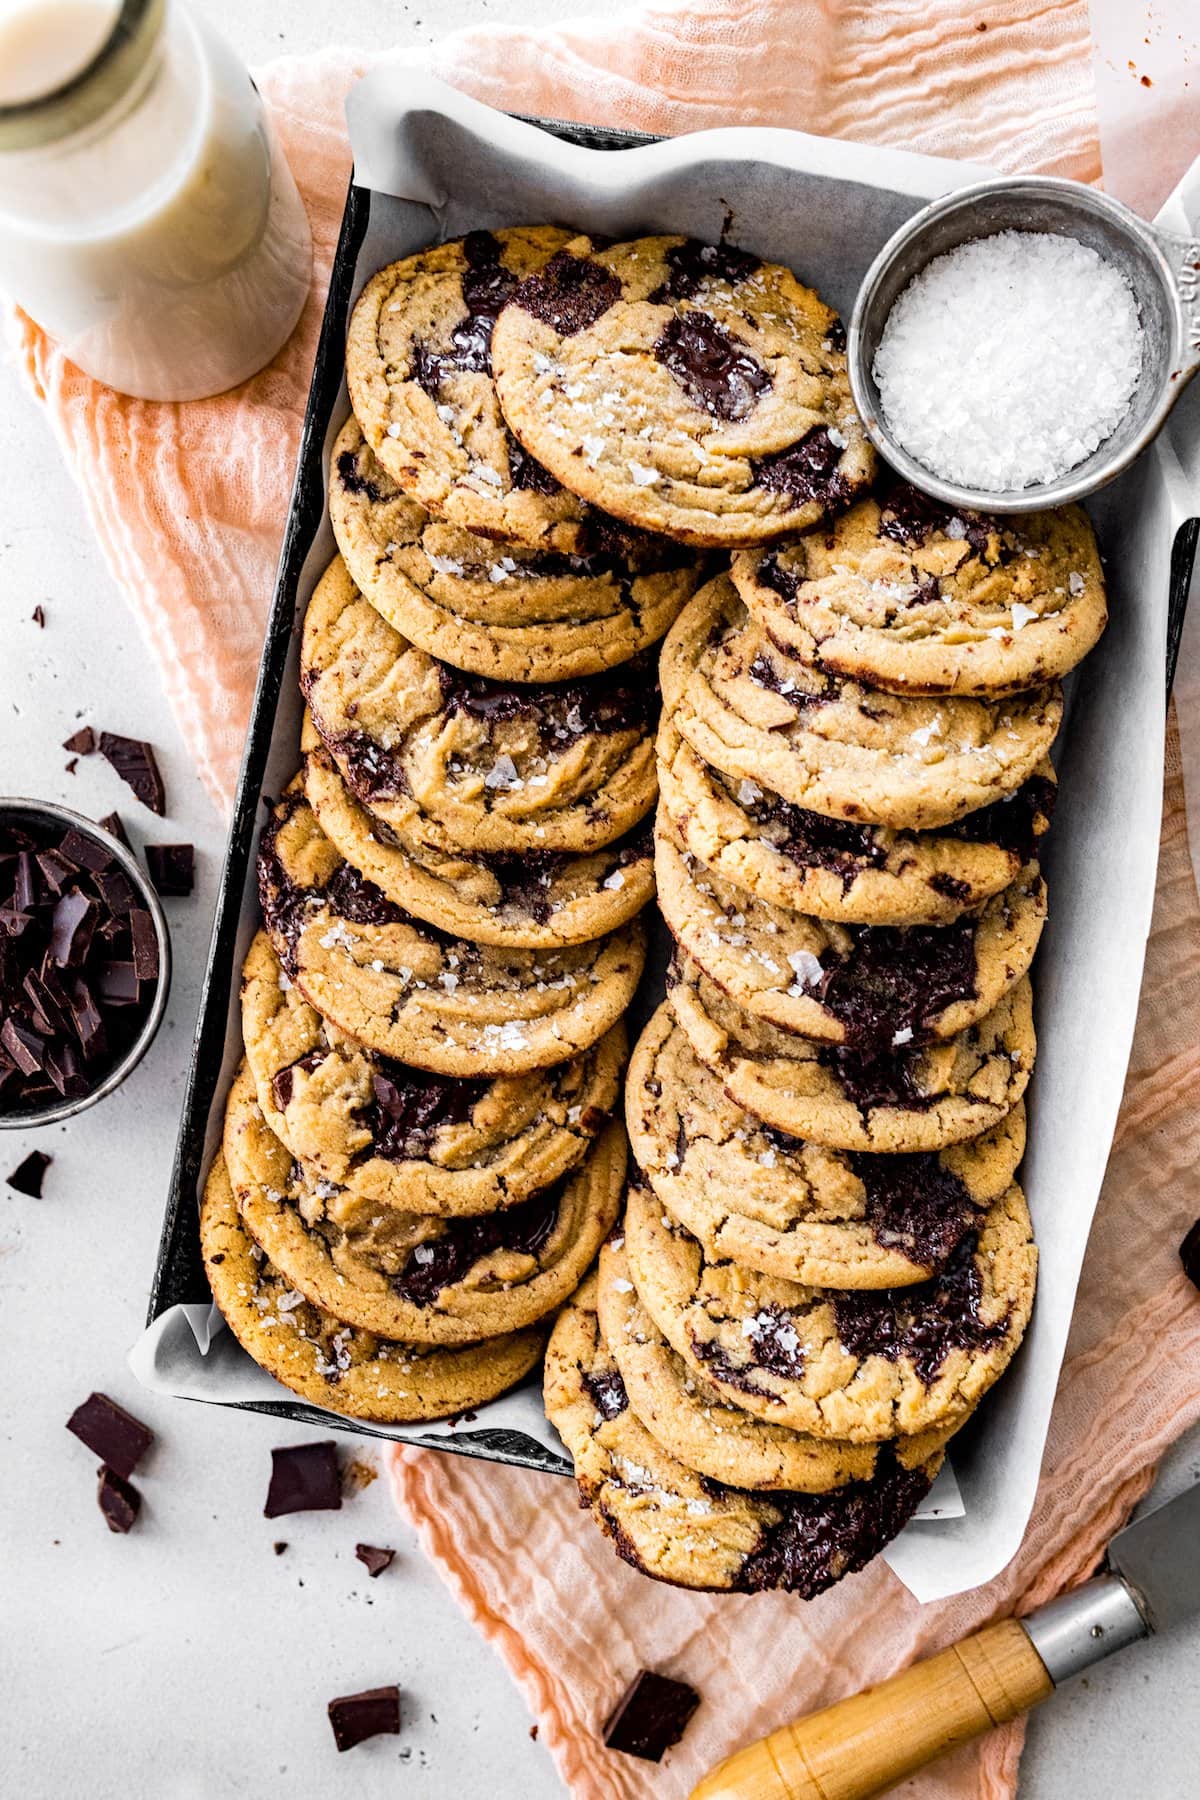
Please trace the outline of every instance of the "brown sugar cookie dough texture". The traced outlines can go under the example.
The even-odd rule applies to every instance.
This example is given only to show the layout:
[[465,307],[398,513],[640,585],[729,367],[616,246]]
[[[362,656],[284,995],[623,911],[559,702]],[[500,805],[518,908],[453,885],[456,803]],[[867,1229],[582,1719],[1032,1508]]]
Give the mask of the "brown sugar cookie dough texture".
[[788,270],[730,246],[662,235],[600,249],[584,236],[563,247],[514,291],[496,319],[491,354],[501,407],[515,436],[564,486],[630,523],[699,545],[724,546],[763,542],[847,508],[872,480],[875,456],[850,399],[843,329],[835,314]]

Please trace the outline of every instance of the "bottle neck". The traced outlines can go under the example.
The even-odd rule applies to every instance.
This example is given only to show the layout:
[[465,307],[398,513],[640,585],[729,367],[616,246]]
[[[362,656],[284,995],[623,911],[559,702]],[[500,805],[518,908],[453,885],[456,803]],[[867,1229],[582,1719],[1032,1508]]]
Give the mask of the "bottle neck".
[[[0,156],[50,152],[84,135],[103,133],[127,111],[150,78],[163,35],[168,0],[121,0],[99,45],[78,69],[48,64],[52,85],[45,92],[14,98],[10,104],[0,104]],[[28,0],[6,19],[0,16],[0,61],[6,33],[20,33],[24,50],[35,66],[41,46],[60,57],[63,40],[87,41],[92,13],[104,14],[99,0]],[[7,59],[11,69],[17,60],[15,53]]]

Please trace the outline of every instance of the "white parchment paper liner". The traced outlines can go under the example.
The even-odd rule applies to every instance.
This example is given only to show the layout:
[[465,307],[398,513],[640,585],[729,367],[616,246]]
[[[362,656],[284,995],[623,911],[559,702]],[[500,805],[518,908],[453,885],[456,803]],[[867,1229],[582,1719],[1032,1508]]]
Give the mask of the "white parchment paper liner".
[[[1046,863],[1051,917],[1034,970],[1040,1058],[1031,1092],[1029,1147],[1023,1172],[1041,1251],[1040,1287],[1030,1331],[1018,1358],[954,1451],[954,1471],[886,1553],[887,1561],[920,1601],[942,1598],[990,1580],[1016,1553],[1031,1510],[1078,1279],[1124,1085],[1154,893],[1161,801],[1168,576],[1173,537],[1189,509],[1184,471],[1200,440],[1200,385],[1178,410],[1172,433],[1091,506],[1111,580],[1111,624],[1101,645],[1069,684],[1068,720],[1055,758],[1062,783]],[[357,86],[347,103],[358,183],[373,189],[370,225],[358,256],[356,289],[381,264],[440,238],[511,223],[560,222],[618,237],[670,229],[716,240],[727,220],[734,243],[792,266],[847,317],[861,276],[886,237],[928,199],[989,174],[976,166],[776,130],[728,129],[613,153],[566,144],[468,99],[423,73],[385,64]],[[210,1339],[211,1309],[175,1307],[157,1319],[130,1357],[138,1378],[158,1390],[230,1405],[288,1398],[221,1331]],[[514,1430],[560,1456],[561,1446],[542,1415],[536,1384],[480,1410],[470,1425],[377,1431],[376,1435],[419,1441],[496,1429]],[[296,765],[300,712],[292,652],[265,789],[279,792]],[[308,557],[298,599],[302,609],[335,546],[325,522]],[[230,1076],[241,1051],[235,993],[223,1074]],[[244,941],[249,942],[258,912],[251,877],[246,889]],[[325,450],[349,408],[343,394]],[[210,1150],[220,1134],[220,1108],[210,1122]]]

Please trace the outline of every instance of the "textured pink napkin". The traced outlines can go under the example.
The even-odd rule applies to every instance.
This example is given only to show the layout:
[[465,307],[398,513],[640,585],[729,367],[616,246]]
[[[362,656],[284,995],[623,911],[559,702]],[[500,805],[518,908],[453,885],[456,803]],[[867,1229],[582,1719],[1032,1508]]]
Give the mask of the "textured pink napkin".
[[[665,1590],[626,1570],[575,1506],[570,1483],[403,1449],[394,1456],[395,1493],[465,1610],[508,1661],[573,1794],[595,1800],[683,1796],[711,1761],[794,1714],[880,1677],[998,1611],[1028,1606],[1088,1572],[1109,1532],[1147,1485],[1155,1457],[1199,1412],[1200,1302],[1180,1273],[1174,1247],[1200,1207],[1195,1174],[1200,1148],[1200,910],[1188,857],[1177,748],[1172,736],[1156,916],[1139,1027],[1114,1154],[1092,1240],[1036,1509],[1021,1555],[988,1589],[922,1610],[881,1563],[809,1606],[782,1596],[706,1598]],[[496,105],[667,132],[731,123],[770,124],[1097,180],[1101,153],[1085,0],[996,0],[966,9],[954,0],[691,0],[550,31],[475,29],[443,42],[427,59],[440,76]],[[342,113],[344,93],[363,63],[337,52],[275,64],[259,77],[312,217],[318,279],[300,328],[272,368],[228,397],[179,407],[122,400],[81,376],[23,315],[10,315],[10,338],[80,486],[110,567],[138,615],[206,784],[222,803],[231,797],[298,439],[317,325],[349,167]],[[658,1771],[601,1750],[595,1729],[639,1665],[685,1676],[705,1697],[683,1744]],[[1015,1726],[961,1752],[903,1789],[917,1800],[998,1800],[1013,1793],[1021,1734]],[[1178,109],[1167,109],[1168,144],[1155,137],[1154,93],[1132,71],[1145,102],[1142,129],[1122,132],[1124,186],[1157,205],[1178,162]]]

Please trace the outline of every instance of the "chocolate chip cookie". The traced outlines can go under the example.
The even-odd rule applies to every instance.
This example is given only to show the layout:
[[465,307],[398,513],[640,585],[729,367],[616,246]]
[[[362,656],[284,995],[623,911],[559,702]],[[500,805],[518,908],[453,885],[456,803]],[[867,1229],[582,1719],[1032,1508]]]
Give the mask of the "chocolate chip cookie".
[[523,278],[542,268],[571,234],[550,226],[525,226],[495,231],[477,231],[395,262],[374,274],[354,307],[347,336],[346,370],[351,402],[367,442],[392,479],[431,513],[483,536],[570,552],[587,547],[592,530],[587,509],[510,436],[499,408],[492,377],[491,342],[497,314]]
[[553,949],[594,940],[626,925],[654,896],[653,833],[648,819],[623,838],[589,853],[546,851],[471,853],[426,841],[416,820],[402,837],[385,826],[350,791],[309,721],[302,737],[304,793],[322,829],[348,863],[404,910],[445,932],[480,943],[515,949]]
[[684,847],[715,873],[766,902],[848,924],[946,924],[987,901],[1015,881],[1023,865],[1034,859],[1052,818],[1056,788],[1054,773],[1048,759],[1013,793],[937,832],[907,832],[829,817],[789,803],[755,779],[726,777],[703,761],[665,715],[658,736],[660,805]]
[[633,1155],[660,1202],[702,1245],[709,1259],[733,1261],[747,1269],[816,1287],[877,1289],[921,1282],[941,1269],[991,1205],[1009,1189],[1025,1149],[1025,1111],[1021,1102],[984,1135],[937,1152],[892,1155],[836,1150],[783,1133],[734,1104],[715,1073],[700,1062],[666,1004],[654,1014],[635,1049],[626,1084],[626,1117]]
[[579,1169],[544,1191],[501,1211],[470,1217],[441,1218],[399,1213],[374,1214],[369,1206],[312,1184],[284,1146],[267,1128],[247,1074],[231,1090],[222,1149],[244,1226],[282,1276],[311,1303],[350,1324],[403,1341],[456,1345],[504,1335],[531,1325],[558,1306],[577,1285],[618,1214],[625,1166],[625,1137],[618,1123],[608,1125]]
[[705,1257],[701,1244],[667,1214],[648,1187],[632,1186],[626,1203],[625,1240],[633,1282],[648,1313],[679,1356],[743,1410],[813,1436],[872,1443],[961,1423],[1003,1372],[1021,1342],[1032,1308],[1037,1259],[1024,1197],[1015,1183],[958,1246],[942,1270],[928,1282],[892,1290],[850,1292],[807,1287]]
[[833,1149],[895,1153],[935,1152],[991,1131],[1020,1100],[1031,1076],[1036,1050],[1028,977],[1006,995],[994,1012],[953,1039],[924,1046],[913,1045],[870,1056],[846,1047],[817,1044],[742,1013],[685,957],[667,976],[670,1005],[697,1058],[713,1071],[734,1103],[778,1130]]
[[874,1477],[822,1494],[745,1492],[708,1479],[670,1456],[630,1409],[620,1374],[599,1326],[593,1277],[560,1315],[547,1350],[544,1393],[547,1413],[572,1455],[581,1496],[623,1560],[657,1580],[690,1589],[743,1592],[784,1589],[808,1599],[867,1564],[903,1526],[927,1492],[939,1459],[915,1470],[904,1469],[889,1450],[878,1456]]
[[559,682],[594,674],[624,662],[660,639],[705,576],[698,558],[667,539],[644,538],[615,553],[572,554],[499,543],[432,516],[394,483],[368,447],[353,417],[335,442],[330,477],[330,514],[339,549],[355,583],[394,629],[429,654],[460,668],[489,678],[515,682]]
[[680,846],[668,820],[661,819],[656,834],[656,870],[660,909],[676,942],[738,1008],[785,1031],[874,1054],[909,1044],[953,1037],[988,1014],[1029,969],[1046,917],[1046,887],[1035,864],[1026,869],[1019,880],[977,910],[943,926],[844,925],[771,905],[713,872]]
[[[717,1389],[673,1351],[641,1303],[632,1279],[623,1235],[613,1235],[602,1249],[597,1277],[597,1307],[601,1333],[617,1367],[631,1412],[669,1455],[704,1477],[743,1489],[825,1493],[854,1481],[869,1481],[880,1463],[889,1461],[892,1447],[816,1438],[755,1417],[728,1402]],[[942,1450],[951,1433],[946,1430],[893,1440],[896,1459],[907,1469],[927,1462]]]
[[679,732],[705,762],[731,778],[763,784],[788,802],[826,816],[902,830],[939,830],[1017,790],[1042,765],[1062,721],[1062,692],[1055,684],[1003,700],[956,697],[933,699],[891,695],[816,669],[785,655],[752,623],[732,581],[720,576],[690,601],[666,640],[659,668],[664,705]]
[[1092,525],[1078,506],[1001,518],[973,512],[960,514],[897,480],[876,496],[863,499],[842,517],[776,548],[743,552],[734,559],[732,577],[751,614],[777,644],[819,668],[899,694],[1001,695],[1043,685],[1068,673],[1097,642],[1106,624],[1105,585]]
[[538,1363],[545,1335],[531,1328],[466,1347],[444,1348],[388,1340],[349,1325],[308,1301],[262,1254],[241,1222],[223,1159],[219,1155],[209,1176],[200,1211],[200,1239],[206,1274],[216,1303],[237,1340],[261,1367],[294,1393],[313,1404],[347,1416],[383,1424],[403,1424],[449,1417],[491,1401],[521,1380]]
[[427,841],[479,852],[590,851],[623,837],[647,814],[656,796],[653,731],[657,713],[657,688],[653,664],[636,661],[604,675],[559,685],[514,686],[462,673],[401,638],[358,591],[339,556],[318,584],[306,614],[302,647],[302,683],[314,724],[355,796],[402,839],[418,828]]
[[242,972],[241,1019],[247,1061],[267,1126],[303,1165],[312,1186],[337,1186],[376,1214],[382,1208],[446,1215],[479,1214],[522,1201],[575,1168],[620,1102],[620,1079],[626,1051],[625,1029],[620,1023],[580,1058],[525,1075],[442,1076],[376,1055],[322,1019],[285,975],[265,933],[256,934]]
[[526,1072],[575,1058],[601,1039],[621,1018],[640,977],[645,957],[645,932],[639,920],[594,943],[543,952],[499,949],[448,936],[406,914],[341,858],[294,783],[264,828],[257,857],[259,893],[266,929],[285,973],[323,1018],[380,1055],[443,1074],[473,1077]]
[[789,271],[727,245],[663,235],[600,249],[580,236],[515,289],[496,322],[492,344],[496,386],[506,419],[523,446],[565,486],[622,520],[698,545],[758,544],[846,508],[870,484],[875,456],[852,404],[846,368],[844,331],[835,313]]

